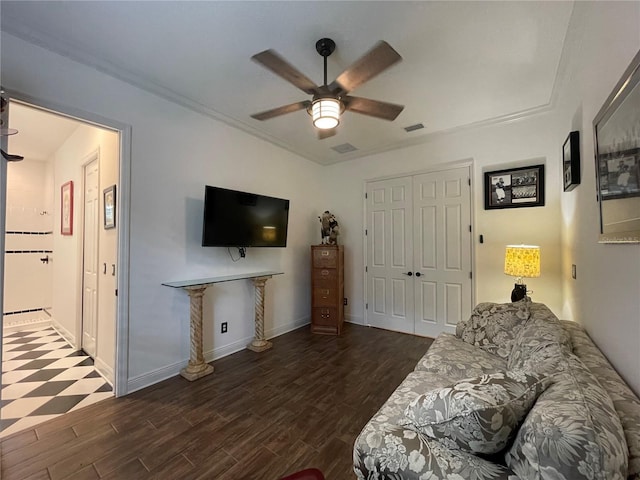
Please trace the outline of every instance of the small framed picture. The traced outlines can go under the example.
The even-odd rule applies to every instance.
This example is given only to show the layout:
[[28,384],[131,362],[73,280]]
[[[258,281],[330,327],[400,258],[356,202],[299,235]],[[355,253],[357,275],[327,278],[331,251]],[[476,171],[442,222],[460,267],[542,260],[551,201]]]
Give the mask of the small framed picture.
[[544,189],[544,164],[489,172],[484,173],[485,201],[485,210],[494,209],[527,207],[544,206],[545,202]]
[[579,136],[579,131],[572,131],[567,138],[563,146],[563,168],[564,190],[566,192],[573,190],[576,186],[580,184],[580,159]]
[[116,228],[116,185],[112,185],[103,191],[103,203],[104,225],[104,230]]
[[61,186],[61,235],[69,236],[73,235],[73,204],[74,200],[73,195],[73,181],[68,181]]

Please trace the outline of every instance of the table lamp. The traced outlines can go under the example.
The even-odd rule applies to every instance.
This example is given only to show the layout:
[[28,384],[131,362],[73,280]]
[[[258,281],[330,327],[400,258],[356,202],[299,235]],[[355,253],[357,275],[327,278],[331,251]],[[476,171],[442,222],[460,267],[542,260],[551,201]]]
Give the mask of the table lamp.
[[506,245],[504,273],[516,277],[516,282],[513,290],[511,294],[511,301],[515,302],[525,297],[527,292],[527,287],[522,281],[525,276],[531,278],[540,276],[540,247],[528,245]]

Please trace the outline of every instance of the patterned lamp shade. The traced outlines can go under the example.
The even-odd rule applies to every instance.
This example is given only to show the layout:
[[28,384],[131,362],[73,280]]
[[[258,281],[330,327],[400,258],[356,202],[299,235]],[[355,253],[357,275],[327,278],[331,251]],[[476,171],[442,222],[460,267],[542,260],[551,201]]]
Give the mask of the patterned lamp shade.
[[506,245],[504,273],[516,277],[540,277],[540,246],[518,245]]

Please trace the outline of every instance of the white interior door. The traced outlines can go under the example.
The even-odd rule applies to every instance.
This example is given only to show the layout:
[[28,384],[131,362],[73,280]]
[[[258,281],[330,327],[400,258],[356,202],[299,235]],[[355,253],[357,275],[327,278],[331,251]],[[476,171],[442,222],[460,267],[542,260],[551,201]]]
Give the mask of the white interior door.
[[471,264],[471,236],[469,167],[453,169],[413,176],[414,196],[414,274],[415,296],[415,334],[434,337],[443,332],[453,333],[458,322],[469,317],[472,305]]
[[376,327],[433,337],[445,331],[454,332],[456,323],[470,315],[472,304],[471,253],[471,195],[469,183],[470,173],[469,166],[452,169],[367,183],[366,191],[366,229],[367,253],[366,274],[367,290],[366,323]]
[[412,210],[413,201],[411,177],[405,177],[368,183],[366,192],[367,218],[367,321],[372,326],[409,333],[414,333],[414,290],[412,273],[413,261]]
[[83,246],[83,287],[82,306],[82,349],[89,355],[95,358],[96,354],[97,321],[98,311],[98,243],[99,221],[99,160],[95,159],[84,167],[84,203]]

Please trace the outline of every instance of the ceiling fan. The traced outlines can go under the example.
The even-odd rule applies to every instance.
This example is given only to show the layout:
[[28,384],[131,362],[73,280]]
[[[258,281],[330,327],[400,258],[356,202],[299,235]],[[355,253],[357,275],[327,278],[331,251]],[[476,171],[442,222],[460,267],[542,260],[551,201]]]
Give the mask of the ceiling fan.
[[250,57],[255,61],[309,95],[313,95],[312,99],[286,105],[252,115],[251,117],[258,120],[265,120],[296,111],[306,109],[313,119],[313,124],[318,130],[318,139],[329,138],[337,133],[335,128],[340,123],[340,116],[345,110],[387,120],[392,121],[402,112],[404,106],[361,97],[355,97],[347,94],[401,60],[401,56],[385,41],[380,41],[368,52],[339,75],[331,84],[327,84],[327,57],[332,54],[336,46],[335,42],[327,37],[316,41],[316,51],[324,58],[324,84],[319,86],[285,60],[273,50],[267,50]]

